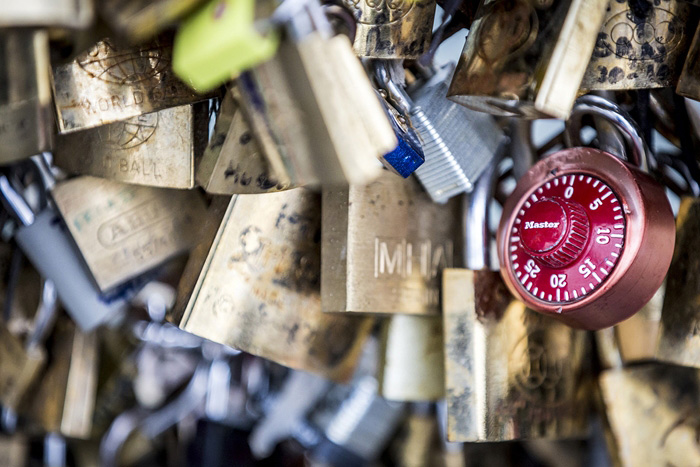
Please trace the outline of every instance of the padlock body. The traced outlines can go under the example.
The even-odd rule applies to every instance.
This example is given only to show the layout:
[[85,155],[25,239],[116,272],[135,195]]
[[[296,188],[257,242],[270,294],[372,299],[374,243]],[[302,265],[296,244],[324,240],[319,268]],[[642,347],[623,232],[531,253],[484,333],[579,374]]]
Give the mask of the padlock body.
[[529,306],[579,328],[600,329],[617,323],[637,312],[650,299],[661,284],[670,264],[675,229],[671,209],[662,186],[636,168],[603,151],[587,148],[574,148],[558,152],[539,162],[520,179],[515,190],[505,203],[498,234],[498,251],[502,274],[511,291]]

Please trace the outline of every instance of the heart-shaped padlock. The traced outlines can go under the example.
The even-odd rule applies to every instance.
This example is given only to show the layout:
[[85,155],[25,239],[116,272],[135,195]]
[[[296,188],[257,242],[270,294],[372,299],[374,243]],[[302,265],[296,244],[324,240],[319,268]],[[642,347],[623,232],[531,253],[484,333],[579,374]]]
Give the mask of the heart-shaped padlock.
[[520,180],[505,204],[498,232],[498,248],[501,272],[508,287],[530,307],[578,328],[599,329],[613,325],[636,313],[653,295],[664,279],[672,257],[675,235],[674,217],[662,186],[645,173],[647,149],[637,127],[618,106],[596,96],[584,96],[578,100],[567,126],[568,141],[579,138],[579,132],[572,136],[572,126],[579,125],[584,113],[612,122],[632,149],[630,159],[636,166],[599,149],[576,147],[559,151],[535,164]]

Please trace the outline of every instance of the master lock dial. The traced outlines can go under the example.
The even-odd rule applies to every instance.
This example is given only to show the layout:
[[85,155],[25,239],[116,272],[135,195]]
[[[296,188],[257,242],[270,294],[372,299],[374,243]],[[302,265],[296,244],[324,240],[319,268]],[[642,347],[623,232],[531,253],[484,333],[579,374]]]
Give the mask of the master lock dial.
[[549,314],[575,327],[597,329],[610,326],[634,314],[649,300],[662,281],[670,263],[674,240],[674,219],[662,187],[650,177],[633,166],[603,151],[589,148],[574,148],[560,151],[537,163],[518,183],[514,192],[505,203],[498,238],[501,272],[510,289],[533,309]]

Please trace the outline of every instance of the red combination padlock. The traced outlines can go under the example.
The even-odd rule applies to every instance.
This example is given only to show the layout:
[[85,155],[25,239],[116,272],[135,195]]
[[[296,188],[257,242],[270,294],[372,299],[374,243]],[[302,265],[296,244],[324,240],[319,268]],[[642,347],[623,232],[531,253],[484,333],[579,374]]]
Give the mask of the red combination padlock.
[[505,203],[498,233],[498,248],[501,272],[510,290],[530,307],[580,329],[599,329],[611,326],[633,315],[651,298],[663,281],[671,261],[675,238],[674,218],[663,187],[639,168],[646,167],[646,147],[636,125],[615,105],[598,96],[585,96],[578,100],[570,119],[580,123],[582,115],[590,114],[612,122],[632,147],[632,159],[638,167],[599,149],[576,147],[559,151],[538,162],[519,180],[514,191]]

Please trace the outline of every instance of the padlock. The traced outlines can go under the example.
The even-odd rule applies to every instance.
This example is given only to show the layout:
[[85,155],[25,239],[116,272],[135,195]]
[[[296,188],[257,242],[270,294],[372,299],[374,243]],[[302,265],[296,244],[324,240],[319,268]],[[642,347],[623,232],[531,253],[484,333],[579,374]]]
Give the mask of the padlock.
[[532,311],[510,294],[496,271],[491,267],[490,254],[489,212],[498,172],[495,166],[490,166],[478,181],[470,196],[465,218],[467,269],[446,269],[443,273],[442,301],[444,321],[447,427],[447,440],[452,441],[500,441],[537,438],[570,438],[585,437],[588,429],[588,386],[584,374],[584,363],[586,359],[586,334]]
[[417,131],[422,138],[426,162],[416,170],[416,176],[435,202],[441,203],[452,197],[464,192],[471,192],[475,181],[493,160],[505,139],[503,132],[490,115],[468,109],[453,102],[446,98],[447,88],[454,71],[454,64],[449,64],[440,68],[425,82],[411,93],[415,105],[420,111],[412,111]]
[[690,36],[697,23],[697,14],[694,9],[680,0],[660,0],[654,3],[629,0],[620,1],[616,0],[609,3],[592,55],[581,84],[581,91],[639,89],[675,86],[679,77],[690,41]]
[[276,2],[268,0],[211,0],[183,22],[176,35],[173,51],[173,69],[178,76],[198,91],[208,91],[236,77],[243,71],[268,60],[274,56],[279,44],[279,34],[268,18],[273,14]]
[[402,87],[395,82],[391,72],[393,66],[395,71],[400,68],[396,63],[385,60],[376,60],[371,62],[373,74],[380,88],[378,93],[399,143],[395,149],[383,155],[380,159],[385,167],[392,172],[405,178],[409,177],[414,171],[424,163],[425,159],[422,147],[424,143],[418,134],[414,125],[411,112],[414,107],[410,99]]
[[700,203],[698,198],[684,197],[681,203],[676,222],[676,247],[666,281],[666,290],[661,317],[660,335],[656,355],[658,359],[678,365],[700,368],[700,315],[696,295],[696,286],[698,282],[698,268],[694,249],[697,244],[697,228],[700,217]]
[[49,349],[50,359],[40,381],[31,395],[28,417],[36,421],[46,432],[56,432],[68,437],[85,439],[91,435],[93,413],[96,394],[99,361],[97,336],[96,332],[84,333],[65,317],[57,322]]
[[397,1],[389,0],[343,0],[343,5],[350,10],[356,22],[356,29],[353,47],[357,55],[363,57],[390,59],[416,59],[428,51],[432,35],[433,22],[436,5],[435,0],[401,0]]
[[39,305],[33,319],[32,328],[23,342],[4,325],[0,326],[0,334],[2,334],[2,366],[0,370],[0,401],[5,408],[17,412],[22,409],[28,394],[44,367],[47,355],[44,346],[44,341],[52,329],[57,315],[58,308],[56,290],[51,280],[44,282]]
[[[537,163],[518,183],[515,190],[505,203],[499,227],[498,248],[502,275],[510,290],[535,310],[579,328],[600,329],[613,325],[631,316],[650,300],[662,282],[671,260],[674,232],[673,215],[663,187],[637,167],[600,150],[583,147],[575,147],[556,152]],[[585,96],[579,100],[568,123],[570,131],[587,113],[613,122],[632,145],[631,162],[640,167],[646,166],[646,146],[636,126],[619,107],[597,96]],[[578,130],[567,132],[568,139],[579,139]]]
[[555,0],[537,3],[524,0],[482,0],[448,91],[449,98],[472,109],[497,115],[536,118],[547,116],[566,118],[571,111],[582,79],[595,45],[598,32],[602,23],[607,0],[559,1]]
[[27,460],[30,450],[30,441],[26,435],[20,434],[16,434],[8,435],[4,434],[0,436],[0,465],[8,467],[25,467],[27,464]]
[[0,51],[3,63],[0,69],[0,79],[3,83],[2,97],[0,97],[0,164],[10,163],[50,149],[52,145],[53,124],[50,106],[51,102],[48,36],[46,31],[26,29],[6,29],[0,31]]
[[102,40],[68,64],[53,66],[54,101],[59,132],[63,134],[94,127],[169,108],[198,102],[217,94],[197,95],[184,83],[174,76],[171,67],[172,38],[166,35],[148,43],[137,47],[120,47],[109,39]]
[[[678,83],[676,87],[676,93],[685,97],[700,101],[700,84],[697,77],[700,72],[699,66],[697,63],[700,56],[700,25],[696,30],[686,56],[682,70],[678,79]],[[693,11],[698,8],[692,7]],[[688,30],[687,34],[691,33]]]
[[280,183],[275,180],[259,145],[240,109],[240,93],[233,87],[227,91],[221,103],[212,136],[196,169],[195,177],[197,184],[210,194],[248,194],[281,191],[292,187]]
[[396,148],[398,141],[366,74],[352,51],[348,38],[344,36],[329,37],[331,28],[318,2],[313,0],[289,18],[286,28],[287,34],[274,58],[241,75],[238,81],[244,112],[262,148],[277,181],[284,184],[311,185],[365,184],[379,176],[382,167],[375,159]]
[[381,357],[378,375],[381,395],[388,400],[401,401],[434,401],[444,397],[444,367],[442,318],[438,316],[413,316],[397,314],[383,320]]
[[168,28],[187,15],[204,2],[204,0],[96,0],[101,19],[108,23],[111,28],[121,36],[125,37],[134,43],[142,42],[153,37]]
[[4,28],[13,27],[43,27],[74,28],[81,29],[90,26],[94,19],[94,13],[93,0],[5,0],[0,7],[0,27]]
[[375,182],[365,186],[351,185],[345,188],[331,189],[323,191],[323,213],[321,277],[321,305],[324,312],[352,312],[390,314],[399,313],[419,315],[439,315],[439,289],[440,273],[443,268],[455,266],[461,250],[461,245],[454,236],[457,229],[459,200],[455,199],[444,205],[435,205],[414,179],[404,180],[385,170]]
[[176,107],[142,115],[90,129],[58,136],[54,153],[54,161],[56,165],[70,173],[95,176],[119,182],[167,188],[189,189],[194,187],[195,160],[201,157],[207,143],[208,103],[201,103]]
[[100,290],[107,292],[148,271],[177,255],[188,251],[197,242],[197,230],[203,217],[205,204],[197,191],[170,190],[124,184],[93,177],[83,176],[57,184],[52,190],[53,200]]
[[207,232],[200,235],[207,239],[192,252],[178,291],[178,302],[171,318],[184,330],[207,339],[248,352],[290,367],[318,373],[330,378],[342,380],[350,376],[372,324],[370,318],[329,315],[321,312],[319,288],[320,280],[320,198],[304,188],[274,193],[234,196],[225,211],[218,231],[213,238]]
[[124,311],[129,297],[133,294],[136,284],[131,284],[108,297],[103,295],[93,282],[93,278],[75,249],[74,243],[57,213],[51,208],[47,208],[36,215],[20,194],[15,191],[6,176],[0,174],[0,194],[2,203],[8,212],[13,216],[19,225],[13,237],[24,253],[42,276],[55,284],[58,296],[64,307],[82,330],[90,330]]
[[[699,423],[697,413],[700,406],[700,370],[655,362],[623,366],[623,358],[615,347],[623,348],[622,343],[606,342],[607,354],[602,355],[605,369],[599,376],[599,407],[603,420],[610,457],[614,465],[625,467],[668,465],[697,465],[700,460],[700,444],[697,436]],[[600,339],[602,331],[597,331],[596,336],[600,348],[601,341],[609,340],[610,336]]]

